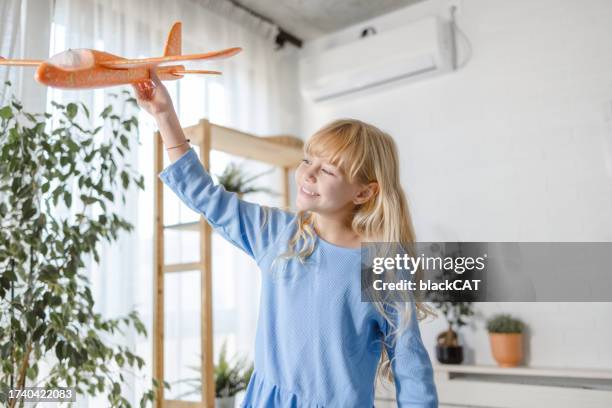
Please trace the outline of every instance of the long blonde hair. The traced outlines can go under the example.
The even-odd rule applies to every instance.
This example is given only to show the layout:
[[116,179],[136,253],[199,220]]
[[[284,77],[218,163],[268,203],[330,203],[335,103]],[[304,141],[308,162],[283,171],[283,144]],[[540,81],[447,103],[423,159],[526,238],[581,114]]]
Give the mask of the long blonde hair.
[[[355,207],[352,222],[352,229],[366,241],[375,242],[399,243],[410,252],[415,241],[415,234],[406,198],[400,183],[398,154],[394,140],[388,134],[369,124],[353,119],[340,119],[332,122],[322,128],[309,138],[304,146],[304,152],[308,155],[324,157],[331,163],[342,169],[349,182],[357,181],[364,184],[374,181],[378,183],[377,192],[371,200]],[[414,302],[415,309],[411,307],[409,295],[405,294],[403,302],[387,302],[380,297],[372,303],[391,328],[390,333],[391,343],[385,343],[375,376],[382,376],[393,384],[393,377],[387,347],[391,347],[400,333],[408,328],[414,310],[419,321],[425,319],[428,315],[437,316],[429,306],[419,301]],[[315,232],[313,226],[313,213],[300,211],[297,214],[297,228],[288,245],[288,251],[279,256],[284,258],[297,257],[302,263],[313,253],[315,242]],[[400,323],[396,323],[394,314],[400,317]],[[420,279],[421,271],[417,271],[416,279]]]

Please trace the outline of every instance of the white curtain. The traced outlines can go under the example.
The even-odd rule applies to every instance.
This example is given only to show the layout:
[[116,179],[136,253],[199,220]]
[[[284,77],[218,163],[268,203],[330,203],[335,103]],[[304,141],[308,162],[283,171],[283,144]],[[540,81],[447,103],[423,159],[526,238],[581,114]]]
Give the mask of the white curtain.
[[[52,0],[1,0],[0,5],[0,56],[10,59],[44,59],[48,55],[52,6]],[[18,97],[29,112],[42,112],[45,107],[46,89],[33,81],[35,68],[30,67],[0,66],[0,105],[6,103],[12,94]],[[4,85],[7,80],[13,84],[10,88]]]
[[[295,50],[290,47],[276,52],[274,44],[275,28],[224,2],[145,0],[55,0],[50,52],[54,54],[69,48],[94,48],[127,58],[160,56],[169,30],[174,20],[183,22],[183,53],[197,53],[235,46],[243,47],[244,51],[236,56],[220,62],[190,64],[190,67],[220,69],[224,75],[215,78],[196,76],[165,83],[172,95],[183,126],[195,124],[201,117],[226,126],[261,135],[280,134],[295,134],[299,128]],[[145,191],[130,190],[126,207],[116,207],[136,227],[134,233],[122,235],[119,242],[102,249],[100,267],[91,267],[91,277],[98,311],[109,317],[126,314],[135,306],[149,330],[150,339],[126,338],[123,343],[133,346],[152,367],[153,237],[153,139],[154,123],[144,111],[139,117],[141,125],[140,145],[133,150],[129,159],[145,177]],[[259,295],[259,274],[253,262],[222,240],[215,238],[213,279],[215,351],[217,356],[222,341],[227,340],[229,356],[238,353],[252,361]],[[166,350],[165,369],[170,381],[195,376],[188,367],[199,363],[199,279],[196,273],[173,274],[166,278]],[[60,91],[50,88],[47,99],[63,102],[78,100],[85,102],[92,112],[99,113],[109,101],[108,92],[120,92],[122,87],[104,90]],[[167,236],[166,263],[191,260],[197,256],[197,241],[185,234]],[[166,190],[165,224],[193,221],[198,218]],[[216,152],[212,157],[211,173],[218,175],[232,158]],[[126,398],[136,404],[145,384],[138,380],[127,385]],[[78,406],[104,406],[105,399],[82,399]],[[278,197],[254,197],[272,205],[280,204]],[[251,171],[260,171],[269,167],[256,163],[245,163]],[[274,174],[264,184],[278,183],[280,175]],[[176,386],[170,396],[177,395],[186,389]]]
[[[0,22],[2,22],[0,29],[0,56],[7,58],[20,58],[15,56],[19,47],[20,34],[21,0],[7,0],[0,3]],[[5,81],[9,81],[16,83],[16,76],[17,70],[6,67],[0,68],[0,88],[2,91],[0,94],[0,103],[3,105],[8,98],[9,88],[4,86]]]

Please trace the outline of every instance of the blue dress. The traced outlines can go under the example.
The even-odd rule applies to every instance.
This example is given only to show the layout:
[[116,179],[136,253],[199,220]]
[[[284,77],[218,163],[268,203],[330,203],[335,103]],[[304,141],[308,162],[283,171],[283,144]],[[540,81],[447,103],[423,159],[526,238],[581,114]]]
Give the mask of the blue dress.
[[[360,249],[339,247],[317,237],[314,252],[303,265],[297,259],[273,261],[276,256],[284,251],[296,225],[296,215],[274,208],[267,211],[260,205],[240,200],[237,195],[214,183],[191,148],[158,176],[190,208],[203,215],[218,233],[256,260],[261,272],[262,284],[255,347],[254,369],[241,408],[269,408],[314,408],[331,407],[370,408],[374,406],[374,383],[376,368],[382,352],[382,339],[388,339],[389,327],[371,303],[361,301],[360,275],[361,257]],[[439,406],[431,362],[422,342],[417,319],[413,317],[411,325],[389,351],[395,383],[398,406],[402,408],[414,407],[431,408]]]

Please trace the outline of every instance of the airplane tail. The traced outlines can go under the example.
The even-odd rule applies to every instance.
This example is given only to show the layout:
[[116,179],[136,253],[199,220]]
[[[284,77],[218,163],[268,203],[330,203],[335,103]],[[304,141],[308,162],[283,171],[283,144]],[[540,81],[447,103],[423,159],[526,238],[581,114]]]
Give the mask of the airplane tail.
[[181,55],[182,49],[181,51],[182,45],[181,32],[182,22],[176,22],[172,27],[168,35],[164,50],[164,56],[177,56]]

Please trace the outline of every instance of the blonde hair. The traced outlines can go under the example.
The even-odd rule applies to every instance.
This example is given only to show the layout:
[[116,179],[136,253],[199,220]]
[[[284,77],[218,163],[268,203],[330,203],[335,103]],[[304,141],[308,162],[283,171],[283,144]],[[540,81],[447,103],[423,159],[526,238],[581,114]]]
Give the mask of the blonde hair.
[[[394,140],[388,134],[369,124],[353,119],[340,119],[332,122],[320,129],[305,142],[304,149],[305,154],[326,158],[331,163],[342,169],[350,183],[355,182],[366,184],[374,181],[378,183],[378,188],[373,198],[365,203],[355,206],[352,221],[352,229],[367,241],[399,244],[412,254],[415,235],[406,198],[400,183],[398,154]],[[376,373],[377,378],[381,375],[393,384],[393,377],[387,347],[392,347],[398,335],[408,328],[413,314],[410,296],[405,294],[402,302],[388,302],[372,291],[373,305],[391,328],[389,335],[392,343],[385,343]],[[296,232],[289,241],[287,251],[278,257],[287,259],[296,256],[303,264],[314,250],[316,236],[313,226],[313,213],[298,210]],[[437,316],[430,307],[418,300],[414,305],[418,320],[424,320],[428,315]],[[398,325],[395,321],[395,313],[401,318]],[[418,270],[415,275],[418,280],[422,271]]]

